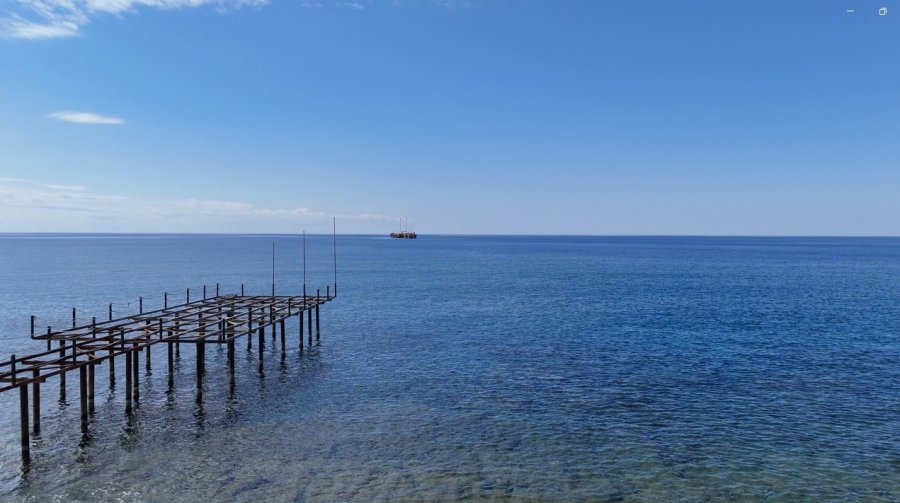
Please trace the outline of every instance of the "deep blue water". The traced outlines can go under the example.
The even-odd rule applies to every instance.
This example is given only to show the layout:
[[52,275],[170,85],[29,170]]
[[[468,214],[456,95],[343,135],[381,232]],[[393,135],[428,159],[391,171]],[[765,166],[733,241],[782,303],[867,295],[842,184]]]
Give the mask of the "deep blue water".
[[[97,412],[86,439],[79,432],[76,379],[69,380],[69,404],[58,404],[53,383],[45,385],[42,435],[34,441],[32,466],[25,471],[19,459],[17,401],[11,392],[0,396],[0,499],[37,501],[116,500],[127,501],[371,501],[475,499],[562,501],[899,501],[900,490],[900,238],[424,237],[414,241],[338,236],[339,297],[322,310],[322,342],[302,355],[293,348],[282,363],[272,345],[263,378],[256,371],[255,353],[240,352],[235,393],[229,393],[224,351],[209,349],[203,401],[196,401],[192,349],[183,349],[174,392],[167,394],[163,351],[156,351],[153,375],[142,379],[141,404],[132,418],[125,415],[121,388],[109,390],[99,371]],[[299,239],[295,236],[0,236],[0,357],[42,347],[28,340],[28,315],[38,315],[38,326],[69,324],[73,305],[81,317],[104,317],[110,300],[117,315],[132,312],[140,295],[150,309],[168,291],[173,302],[189,288],[220,283],[223,291],[265,293],[270,289],[272,240],[277,242],[277,293],[297,292],[301,283]],[[331,236],[308,237],[308,284],[323,287],[331,282]]]

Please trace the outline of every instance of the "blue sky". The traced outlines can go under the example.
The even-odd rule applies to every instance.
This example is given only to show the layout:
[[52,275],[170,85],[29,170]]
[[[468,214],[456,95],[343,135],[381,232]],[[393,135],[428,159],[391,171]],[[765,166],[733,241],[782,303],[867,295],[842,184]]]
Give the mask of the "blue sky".
[[318,0],[0,0],[0,231],[199,232],[326,232],[335,214],[342,232],[387,232],[397,227],[396,217],[409,216],[409,227],[422,233],[462,233],[900,235],[900,4],[888,0],[738,1]]

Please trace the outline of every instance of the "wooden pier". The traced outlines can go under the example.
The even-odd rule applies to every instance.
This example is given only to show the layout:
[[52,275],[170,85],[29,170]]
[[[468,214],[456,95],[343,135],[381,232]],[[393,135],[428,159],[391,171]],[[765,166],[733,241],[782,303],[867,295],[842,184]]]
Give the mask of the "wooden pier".
[[302,352],[304,345],[304,315],[307,323],[307,345],[320,338],[320,305],[335,299],[336,283],[333,291],[329,285],[323,294],[318,289],[315,295],[279,296],[273,295],[264,296],[244,295],[243,285],[239,294],[220,294],[218,284],[214,296],[207,298],[205,286],[202,298],[191,301],[189,289],[184,304],[168,306],[168,295],[164,294],[164,308],[143,313],[143,298],[139,303],[139,313],[113,320],[112,304],[107,320],[78,325],[73,308],[71,328],[55,330],[48,326],[46,333],[36,333],[34,316],[31,320],[31,338],[46,341],[46,350],[22,356],[12,355],[8,361],[0,363],[0,393],[18,390],[21,422],[21,449],[24,462],[30,462],[30,432],[40,433],[40,413],[41,387],[54,378],[59,382],[60,401],[66,400],[66,377],[69,372],[77,372],[82,433],[88,433],[89,418],[94,412],[95,383],[100,365],[107,365],[110,386],[116,385],[116,362],[124,367],[125,412],[131,414],[133,402],[139,400],[140,356],[143,351],[147,370],[151,364],[151,347],[166,350],[168,386],[173,387],[174,359],[180,356],[180,346],[187,343],[195,346],[197,387],[201,388],[205,366],[206,345],[218,344],[227,346],[228,373],[235,372],[235,343],[245,336],[248,350],[252,350],[254,335],[257,339],[259,372],[264,370],[264,339],[267,328],[274,339],[280,330],[280,342],[282,355],[286,350],[285,322],[292,317],[299,317],[298,346]]

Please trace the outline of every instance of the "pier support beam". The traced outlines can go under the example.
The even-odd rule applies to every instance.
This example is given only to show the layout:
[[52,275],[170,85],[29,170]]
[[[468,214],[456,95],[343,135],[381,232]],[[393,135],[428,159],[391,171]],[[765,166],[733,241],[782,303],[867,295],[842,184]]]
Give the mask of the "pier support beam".
[[[64,369],[59,375],[60,387],[60,392],[59,401],[64,403],[66,400],[66,373]],[[65,342],[61,340],[59,343],[60,358],[65,358]]]
[[35,435],[40,434],[40,373],[39,369],[34,369],[33,371],[32,396],[33,394],[32,413],[33,431]]
[[202,383],[203,375],[205,371],[205,345],[201,341],[196,344],[196,383],[198,389],[202,388]]
[[19,386],[20,398],[20,416],[21,438],[21,446],[23,461],[26,464],[30,462],[30,447],[28,407],[28,392],[27,385]]
[[125,383],[125,409],[127,414],[131,413],[132,407],[132,358],[129,350],[126,350],[124,354],[125,367],[124,371]]
[[168,373],[167,377],[168,379],[168,387],[171,389],[174,383],[173,381],[174,367],[173,342],[167,342],[167,353]]
[[151,370],[151,346],[147,344],[146,348],[145,359],[145,368],[148,374]]
[[116,380],[115,379],[115,366],[114,349],[110,347],[109,351],[109,355],[108,359],[109,365],[109,382],[110,388],[114,388]]
[[313,324],[312,310],[310,309],[307,314],[308,343],[311,347],[313,342],[313,335],[312,322]]
[[133,394],[133,398],[136,402],[139,398],[140,393],[139,388],[139,364],[140,350],[136,348],[132,350],[133,359],[132,364],[132,376]]
[[264,359],[264,348],[265,326],[263,325],[259,327],[258,336],[258,369],[261,374],[264,368],[263,357]]
[[87,369],[88,375],[88,408],[89,414],[94,414],[95,410],[95,364],[93,363],[94,357],[92,353],[89,357],[89,364]]
[[320,340],[320,323],[319,308],[319,304],[316,304],[315,310],[316,324],[316,341]]
[[81,431],[85,435],[88,431],[88,413],[87,366],[83,365],[79,367],[80,409]]

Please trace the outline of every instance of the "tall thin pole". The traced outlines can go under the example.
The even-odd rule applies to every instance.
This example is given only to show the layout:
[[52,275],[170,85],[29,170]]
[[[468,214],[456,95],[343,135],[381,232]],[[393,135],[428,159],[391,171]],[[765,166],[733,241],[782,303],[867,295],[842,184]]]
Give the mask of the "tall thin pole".
[[305,299],[306,293],[306,240],[305,229],[302,232],[303,268],[303,295]]
[[274,298],[275,294],[275,243],[273,240],[272,245],[272,295]]
[[334,281],[334,296],[338,295],[337,294],[337,280],[336,257],[336,217],[333,217],[333,259]]

